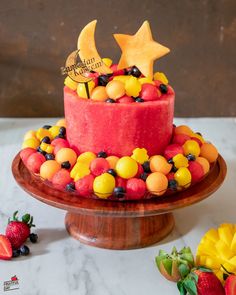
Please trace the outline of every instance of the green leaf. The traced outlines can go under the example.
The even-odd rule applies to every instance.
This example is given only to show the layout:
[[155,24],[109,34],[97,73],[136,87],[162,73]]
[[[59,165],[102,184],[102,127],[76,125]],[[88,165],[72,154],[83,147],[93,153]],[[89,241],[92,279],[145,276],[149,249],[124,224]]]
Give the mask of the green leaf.
[[28,223],[29,222],[31,218],[30,214],[26,213],[28,214],[26,214],[23,216],[22,217],[22,222],[26,223],[27,225]]
[[198,280],[198,275],[196,273],[192,272],[189,274],[189,275],[191,279],[195,281],[197,284]]
[[163,249],[159,250],[159,255],[157,256],[164,256],[168,254],[163,250],[161,250]]
[[178,253],[176,247],[174,246],[171,253],[173,255],[177,255]]
[[16,221],[19,219],[17,217],[18,211],[15,211],[13,215],[13,220]]
[[187,279],[183,281],[183,283],[184,287],[190,295],[196,295],[198,294],[197,289],[195,282],[190,279]]
[[190,270],[188,266],[184,264],[180,264],[178,267],[178,269],[182,279],[184,278],[189,274]]
[[184,287],[183,282],[184,281],[181,281],[177,282],[177,287],[180,292],[180,295],[186,295],[187,293]]
[[165,269],[169,275],[172,275],[172,259],[166,258],[162,260],[162,263]]
[[181,253],[181,257],[180,255],[181,259],[182,259],[186,260],[189,264],[194,265],[194,258],[192,254],[193,253],[183,253],[182,255]]

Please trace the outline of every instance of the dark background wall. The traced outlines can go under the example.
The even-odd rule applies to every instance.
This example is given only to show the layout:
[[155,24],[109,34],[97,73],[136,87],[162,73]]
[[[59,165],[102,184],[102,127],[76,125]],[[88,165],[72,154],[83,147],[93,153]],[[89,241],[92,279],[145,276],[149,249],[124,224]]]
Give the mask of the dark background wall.
[[64,78],[60,73],[60,69],[69,53],[76,49],[77,37],[83,26],[93,19],[98,19],[96,38],[98,50],[103,57],[110,56],[115,62],[119,59],[120,51],[112,36],[113,33],[121,33],[134,34],[145,19],[149,20],[152,28],[154,39],[171,49],[171,53],[155,63],[155,69],[165,72],[176,92],[176,116],[236,116],[236,110],[236,60],[235,56],[236,48],[236,0],[177,0],[173,1],[159,0],[112,0],[108,1],[94,0],[50,0],[46,1],[32,0],[1,0],[0,5],[0,116],[63,116],[63,95],[62,91]]

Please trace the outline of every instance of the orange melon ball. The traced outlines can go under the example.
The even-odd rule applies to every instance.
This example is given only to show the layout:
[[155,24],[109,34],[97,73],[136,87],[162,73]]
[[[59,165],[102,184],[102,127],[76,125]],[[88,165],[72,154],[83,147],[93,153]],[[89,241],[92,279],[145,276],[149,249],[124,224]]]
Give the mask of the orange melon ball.
[[125,84],[122,82],[118,80],[111,80],[106,86],[106,91],[109,97],[115,100],[125,95]]
[[150,168],[152,172],[160,172],[164,174],[165,175],[167,175],[170,171],[172,167],[172,165],[167,162],[166,158],[160,155],[156,155],[152,157],[151,156],[150,164]]
[[73,149],[69,148],[61,148],[56,154],[55,160],[59,163],[62,164],[64,162],[69,161],[72,167],[76,162],[77,160],[77,155]]
[[208,163],[212,163],[215,162],[218,157],[218,151],[214,145],[210,143],[203,143],[201,147],[200,154],[200,156],[205,158],[210,162]]
[[65,118],[61,118],[63,119],[58,120],[56,124],[56,126],[65,127],[66,129],[66,122]]
[[204,175],[209,172],[210,168],[210,165],[207,159],[202,157],[197,157],[196,159],[196,163],[197,162],[202,166],[204,173]]
[[193,136],[193,132],[190,127],[189,127],[185,125],[182,125],[175,127],[174,132],[176,134],[184,134],[190,136],[190,137]]
[[104,101],[108,99],[109,98],[107,93],[106,91],[106,87],[104,86],[98,86],[94,88],[92,92],[90,97],[92,100],[99,101]]
[[40,168],[40,175],[43,179],[51,181],[56,172],[60,170],[61,168],[61,166],[57,161],[53,160],[48,160],[43,163]]
[[168,180],[166,176],[162,173],[158,172],[154,172],[149,175],[146,180],[146,185],[149,192],[158,196],[159,196],[163,195],[166,191],[168,186]]
[[114,156],[110,156],[105,159],[108,161],[108,162],[111,169],[115,169],[117,163],[119,159],[118,157]]

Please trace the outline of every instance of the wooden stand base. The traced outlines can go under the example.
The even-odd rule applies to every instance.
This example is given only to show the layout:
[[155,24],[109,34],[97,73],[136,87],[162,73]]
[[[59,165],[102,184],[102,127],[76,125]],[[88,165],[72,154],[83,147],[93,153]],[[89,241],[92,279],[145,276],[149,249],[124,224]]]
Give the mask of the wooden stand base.
[[156,243],[168,235],[172,230],[174,226],[174,218],[172,213],[169,213],[152,216],[142,217],[117,217],[117,218],[106,216],[84,215],[68,212],[65,218],[65,222],[66,228],[69,234],[83,243],[96,247],[112,249],[132,249],[145,247]]

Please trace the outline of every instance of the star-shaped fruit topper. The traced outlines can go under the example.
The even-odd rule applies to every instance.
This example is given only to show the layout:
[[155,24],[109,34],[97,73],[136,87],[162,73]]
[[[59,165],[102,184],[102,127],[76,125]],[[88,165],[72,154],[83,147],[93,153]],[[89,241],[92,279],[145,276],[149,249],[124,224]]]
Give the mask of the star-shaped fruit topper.
[[138,68],[144,76],[152,78],[153,76],[153,64],[155,60],[167,54],[170,50],[166,47],[153,40],[151,31],[150,26],[148,21],[144,21],[144,22],[135,35],[114,34],[114,38],[122,50],[122,54],[118,64],[118,69],[122,69],[134,66],[138,67]]

